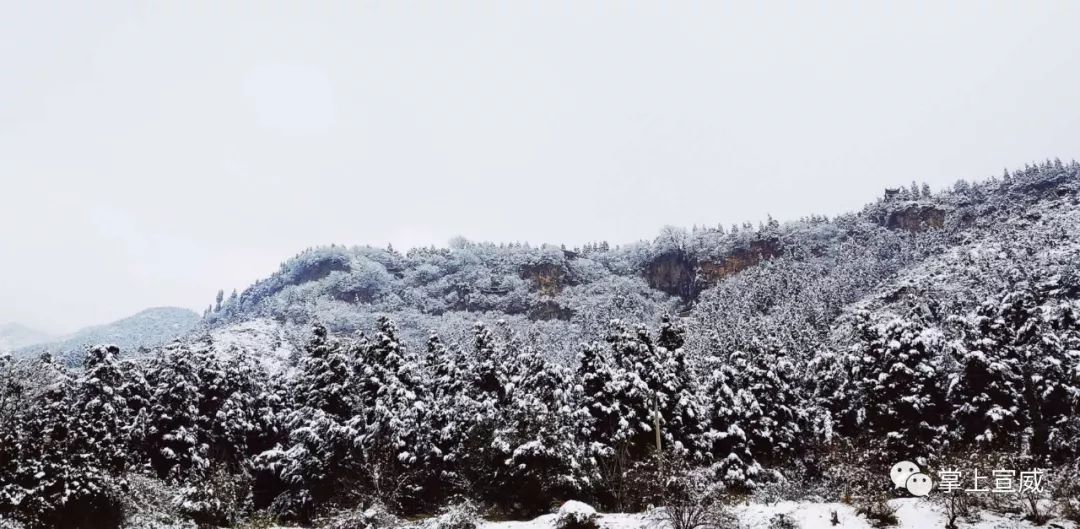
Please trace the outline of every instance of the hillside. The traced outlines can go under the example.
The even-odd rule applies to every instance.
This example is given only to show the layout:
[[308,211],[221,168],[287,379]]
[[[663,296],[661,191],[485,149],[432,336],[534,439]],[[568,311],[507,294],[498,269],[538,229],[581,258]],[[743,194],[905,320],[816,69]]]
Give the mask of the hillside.
[[113,344],[131,353],[159,346],[169,341],[186,335],[192,331],[198,323],[199,319],[196,313],[187,309],[167,307],[146,309],[132,316],[109,323],[85,328],[64,337],[43,343],[37,343],[17,349],[15,354],[27,356],[48,352],[73,365],[79,365],[88,348],[102,344]]
[[[938,192],[917,185],[889,190],[856,213],[724,228],[664,229],[655,240],[617,246],[602,242],[578,248],[456,242],[449,247],[411,250],[330,247],[307,250],[283,264],[280,271],[222,302],[202,318],[167,309],[84,334],[81,344],[134,336],[159,343],[182,331],[183,338],[141,351],[138,345],[92,348],[78,370],[51,360],[1,356],[0,410],[0,493],[0,512],[47,526],[76,512],[93,522],[144,517],[147,528],[179,523],[215,526],[272,525],[405,529],[417,520],[447,528],[474,527],[482,520],[532,519],[571,499],[614,513],[644,513],[659,505],[717,516],[779,527],[832,527],[834,511],[844,526],[1032,526],[1080,522],[1080,171],[1080,164],[1052,161]],[[943,488],[945,475],[959,470],[966,487],[1000,470],[1020,476],[1018,489],[994,479],[994,493]],[[71,489],[93,502],[94,510],[48,491]],[[634,514],[605,516],[606,521],[644,522]]]
[[[261,317],[300,328],[316,320],[341,333],[372,329],[377,315],[392,315],[408,339],[419,342],[433,329],[446,336],[466,336],[474,320],[505,321],[536,349],[563,360],[571,360],[580,344],[603,335],[612,318],[649,324],[665,313],[678,314],[692,322],[691,345],[703,351],[709,347],[732,348],[779,328],[782,342],[801,350],[826,341],[835,319],[855,304],[889,292],[908,300],[918,296],[910,284],[923,268],[960,266],[948,260],[960,250],[1050,239],[1039,251],[1066,252],[1075,232],[1076,218],[1068,213],[1075,209],[1078,182],[1077,165],[1047,162],[977,184],[960,181],[954,188],[935,192],[914,183],[887,192],[860,211],[829,218],[817,216],[781,223],[774,220],[723,227],[665,228],[654,240],[618,245],[601,242],[577,248],[551,245],[472,243],[461,238],[446,248],[420,248],[403,254],[390,249],[333,246],[309,249],[283,263],[279,271],[224,301],[220,309],[204,317],[212,329]],[[986,287],[967,283],[984,294]]]
[[0,351],[13,350],[35,344],[49,341],[55,338],[47,333],[33,329],[17,323],[0,324]]

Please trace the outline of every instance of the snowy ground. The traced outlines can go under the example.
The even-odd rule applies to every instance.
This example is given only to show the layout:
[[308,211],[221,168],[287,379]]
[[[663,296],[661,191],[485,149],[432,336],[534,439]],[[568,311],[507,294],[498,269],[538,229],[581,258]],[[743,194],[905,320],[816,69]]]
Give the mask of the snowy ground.
[[[801,529],[834,529],[830,522],[832,512],[836,510],[840,523],[837,527],[845,529],[869,529],[874,527],[864,518],[856,515],[852,507],[839,503],[782,502],[775,504],[752,504],[735,507],[734,512],[742,529],[768,529],[770,520],[777,514],[782,513],[797,521]],[[899,529],[933,529],[945,527],[945,518],[938,507],[924,500],[910,499],[900,499],[889,502],[897,509],[898,525],[892,527]],[[657,524],[650,516],[643,514],[602,514],[600,520],[602,529],[666,529],[666,525]],[[960,521],[959,527],[974,529],[1019,529],[1039,527],[1016,517],[1009,517],[983,512],[977,521]],[[556,514],[542,516],[532,521],[516,522],[486,522],[481,529],[552,529]],[[1070,522],[1053,519],[1045,528],[1078,529]]]
[[[867,519],[857,515],[851,506],[840,503],[781,502],[774,504],[745,504],[732,508],[738,522],[738,529],[769,529],[770,520],[778,514],[785,514],[797,522],[800,529],[875,529]],[[890,527],[894,529],[945,529],[946,520],[939,507],[921,499],[897,499],[889,502],[897,511],[898,524]],[[1077,525],[1063,519],[1054,519],[1042,526],[1035,525],[1017,515],[1009,516],[982,511],[975,520],[962,520],[957,523],[961,529],[1080,529]],[[666,523],[659,523],[654,515],[609,513],[600,515],[600,529],[669,529]],[[512,521],[486,522],[478,529],[553,529],[557,514],[548,514],[529,521]],[[833,510],[838,513],[839,525],[833,526],[830,521]],[[276,529],[298,529],[281,527]]]

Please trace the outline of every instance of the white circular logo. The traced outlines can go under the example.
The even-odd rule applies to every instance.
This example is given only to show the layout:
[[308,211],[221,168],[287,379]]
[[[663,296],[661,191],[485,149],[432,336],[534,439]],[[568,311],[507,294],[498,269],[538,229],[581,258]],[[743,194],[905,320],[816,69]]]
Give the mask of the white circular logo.
[[933,482],[931,478],[925,474],[919,472],[909,476],[906,482],[906,489],[914,496],[919,497],[923,497],[929,494],[933,487]]
[[890,478],[894,484],[894,488],[905,488],[908,478],[914,474],[921,472],[920,468],[915,463],[908,461],[902,461],[892,466],[890,473]]

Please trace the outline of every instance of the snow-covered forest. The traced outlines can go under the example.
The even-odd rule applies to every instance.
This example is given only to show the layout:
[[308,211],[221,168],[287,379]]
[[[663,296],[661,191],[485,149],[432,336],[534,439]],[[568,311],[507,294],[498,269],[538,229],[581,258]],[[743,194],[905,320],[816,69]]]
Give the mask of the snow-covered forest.
[[[654,240],[616,246],[603,241],[580,248],[454,241],[449,247],[409,250],[327,247],[308,250],[284,263],[278,273],[230,296],[220,292],[195,332],[166,346],[138,353],[106,344],[88,348],[82,358],[0,354],[0,527],[267,527],[277,524],[342,528],[432,524],[441,529],[475,528],[480,519],[526,519],[550,513],[568,500],[584,501],[605,512],[654,513],[675,529],[738,526],[746,503],[833,502],[862,523],[895,524],[897,492],[888,476],[893,462],[914,461],[930,476],[951,468],[991,476],[996,469],[1047,470],[1041,488],[1007,495],[936,491],[922,500],[959,525],[975,514],[1080,521],[1080,164],[1054,160],[937,192],[917,183],[890,190],[860,211],[838,216],[665,230]],[[567,514],[554,522],[564,529],[587,529],[593,518]],[[774,527],[796,527],[799,521],[781,516],[767,520]]]

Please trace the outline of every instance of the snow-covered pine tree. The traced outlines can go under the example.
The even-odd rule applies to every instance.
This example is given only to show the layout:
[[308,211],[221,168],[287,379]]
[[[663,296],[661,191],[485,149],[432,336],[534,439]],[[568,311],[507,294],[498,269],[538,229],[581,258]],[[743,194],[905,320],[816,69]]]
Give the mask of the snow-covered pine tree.
[[851,377],[851,356],[838,354],[821,345],[812,348],[813,352],[806,364],[805,372],[811,375],[804,378],[803,390],[808,399],[807,406],[812,440],[823,442],[831,442],[837,434],[846,437],[853,437],[858,434],[858,426],[854,412],[850,405],[856,390]]
[[364,491],[344,488],[344,480],[357,470],[352,455],[354,443],[361,433],[345,425],[353,417],[358,401],[350,360],[343,352],[340,344],[329,337],[326,327],[316,322],[312,327],[312,337],[306,347],[299,373],[293,381],[290,394],[290,408],[281,421],[288,434],[285,446],[267,450],[255,458],[256,480],[271,491],[264,495],[272,499],[269,509],[282,518],[309,521],[319,508],[346,493],[358,494]]
[[482,322],[475,322],[473,329],[475,361],[470,367],[472,383],[471,393],[476,396],[478,401],[489,403],[493,405],[501,401],[505,395],[506,371],[504,364],[505,352],[501,350],[494,335],[488,326]]
[[464,355],[455,347],[447,347],[436,332],[432,332],[427,341],[427,352],[424,362],[424,384],[427,388],[428,408],[427,424],[421,431],[427,436],[426,443],[431,447],[426,455],[422,474],[418,481],[426,492],[424,498],[435,504],[439,504],[452,493],[461,493],[457,471],[458,463],[467,457],[466,447],[473,429],[474,402],[465,392],[467,381]]
[[795,369],[787,354],[774,345],[756,344],[747,354],[745,366],[741,373],[740,391],[745,393],[744,400],[754,405],[744,406],[744,420],[751,454],[761,463],[770,465],[789,461],[801,451],[805,438],[803,427],[806,423],[805,402],[795,382]]
[[509,373],[507,402],[501,407],[500,420],[494,435],[493,447],[500,452],[503,460],[491,477],[491,492],[498,503],[506,505],[516,505],[520,514],[534,514],[542,512],[550,505],[551,500],[574,497],[589,485],[587,456],[577,437],[585,418],[578,407],[578,396],[574,393],[573,375],[569,370],[546,360],[527,347],[519,351]]
[[181,482],[209,467],[207,436],[202,430],[202,420],[199,414],[200,396],[198,372],[195,355],[188,344],[177,341],[167,346],[160,357],[154,361],[147,374],[147,382],[153,389],[151,404],[146,422],[143,447],[150,465],[159,477],[176,482]]
[[491,494],[490,477],[505,461],[502,451],[493,446],[496,431],[502,419],[502,410],[507,401],[508,369],[506,362],[508,354],[487,325],[478,321],[473,326],[473,349],[463,373],[469,382],[464,389],[464,396],[457,401],[459,413],[464,413],[459,420],[468,426],[467,434],[463,436],[460,455],[455,458],[455,477],[463,481],[465,487],[475,494],[482,496]]
[[1070,302],[1055,303],[1048,294],[1048,285],[1042,285],[1037,278],[1012,278],[1011,290],[982,310],[988,313],[990,319],[983,332],[984,336],[1000,345],[1004,355],[1018,366],[1027,416],[1027,423],[1031,428],[1030,449],[1035,455],[1062,458],[1074,457],[1077,453],[1073,435],[1068,434],[1070,419],[1077,410],[1077,403],[1080,398],[1080,382],[1073,376],[1079,355],[1072,349],[1079,340],[1080,328],[1077,324],[1075,307]]
[[600,344],[590,343],[584,346],[579,356],[577,375],[578,383],[581,387],[581,407],[588,416],[584,429],[584,441],[588,444],[590,452],[596,457],[612,457],[615,447],[613,441],[620,427],[621,413],[614,389],[614,369],[605,349]]
[[[123,480],[116,465],[123,466],[123,457],[118,461],[111,449],[124,441],[112,442],[109,430],[118,423],[109,420],[112,412],[105,409],[109,404],[95,405],[95,415],[108,420],[102,425],[94,424],[91,418],[80,415],[80,406],[89,402],[82,398],[79,385],[63,367],[45,356],[39,368],[48,372],[46,386],[15,418],[15,424],[0,441],[0,508],[0,515],[9,514],[31,529],[65,527],[73,521],[89,526],[107,528],[119,527],[122,517],[119,497]],[[90,389],[86,396],[98,395],[97,390],[109,387],[105,382]],[[97,440],[105,441],[107,446],[98,448]]]
[[991,451],[1007,449],[1021,452],[1020,443],[1027,420],[1027,415],[1023,393],[1024,385],[1018,358],[1006,349],[1006,345],[998,341],[1002,336],[997,331],[996,312],[994,304],[984,304],[969,318],[953,318],[959,324],[961,336],[954,346],[960,366],[960,370],[952,375],[948,390],[948,395],[952,410],[953,427],[951,434],[960,445]]
[[659,358],[659,369],[660,375],[656,392],[660,399],[661,428],[665,444],[681,457],[688,457],[692,460],[700,460],[705,454],[703,435],[705,426],[705,407],[686,360],[684,348],[686,329],[669,315],[664,315],[661,320],[659,332],[657,337],[655,353]]
[[946,442],[944,425],[945,411],[944,385],[946,381],[939,368],[939,359],[934,354],[941,349],[940,335],[909,319],[898,318],[882,323],[873,322],[868,312],[858,311],[855,315],[855,324],[860,340],[851,348],[856,361],[853,375],[861,401],[853,402],[864,434],[872,441],[884,441],[884,445],[891,455],[910,459],[927,458],[937,455]]
[[745,420],[759,405],[749,392],[740,388],[742,370],[747,368],[748,361],[743,353],[735,352],[710,374],[707,393],[712,399],[709,420],[709,429],[706,436],[710,443],[714,461],[713,470],[717,478],[730,488],[744,490],[751,489],[767,479],[766,473],[750,451],[750,443]]
[[130,465],[141,466],[146,463],[143,450],[151,406],[153,390],[146,379],[145,362],[128,359],[123,359],[118,363],[118,368],[122,382],[119,392],[126,405],[129,415],[125,436],[128,442],[127,454]]
[[417,471],[421,473],[427,458],[432,455],[427,419],[429,405],[421,381],[422,370],[418,359],[410,354],[399,337],[395,322],[385,317],[379,317],[378,330],[371,342],[365,345],[360,364],[356,366],[361,383],[360,399],[363,404],[359,413],[348,422],[350,429],[357,433],[352,445],[361,451],[355,455],[370,480],[369,486],[387,503],[409,501],[417,496],[416,482],[409,478]]
[[632,328],[621,321],[617,320],[612,322],[610,331],[606,339],[612,359],[612,391],[618,418],[618,426],[611,439],[617,450],[625,451],[630,461],[639,461],[655,453],[656,447],[652,413],[655,399],[664,377],[662,361],[655,353],[651,338],[645,328],[639,326]]
[[125,380],[117,359],[119,348],[114,345],[93,347],[86,356],[83,371],[77,381],[79,419],[86,427],[85,435],[89,445],[85,454],[94,456],[96,466],[116,474],[122,473],[127,466],[129,445],[127,437],[131,429],[132,417],[124,395]]
[[249,459],[266,450],[270,449],[284,438],[280,422],[283,403],[278,390],[281,381],[271,376],[244,351],[240,351],[223,363],[224,381],[227,395],[216,413],[211,417],[212,451],[220,464],[229,472],[241,472],[247,465]]

